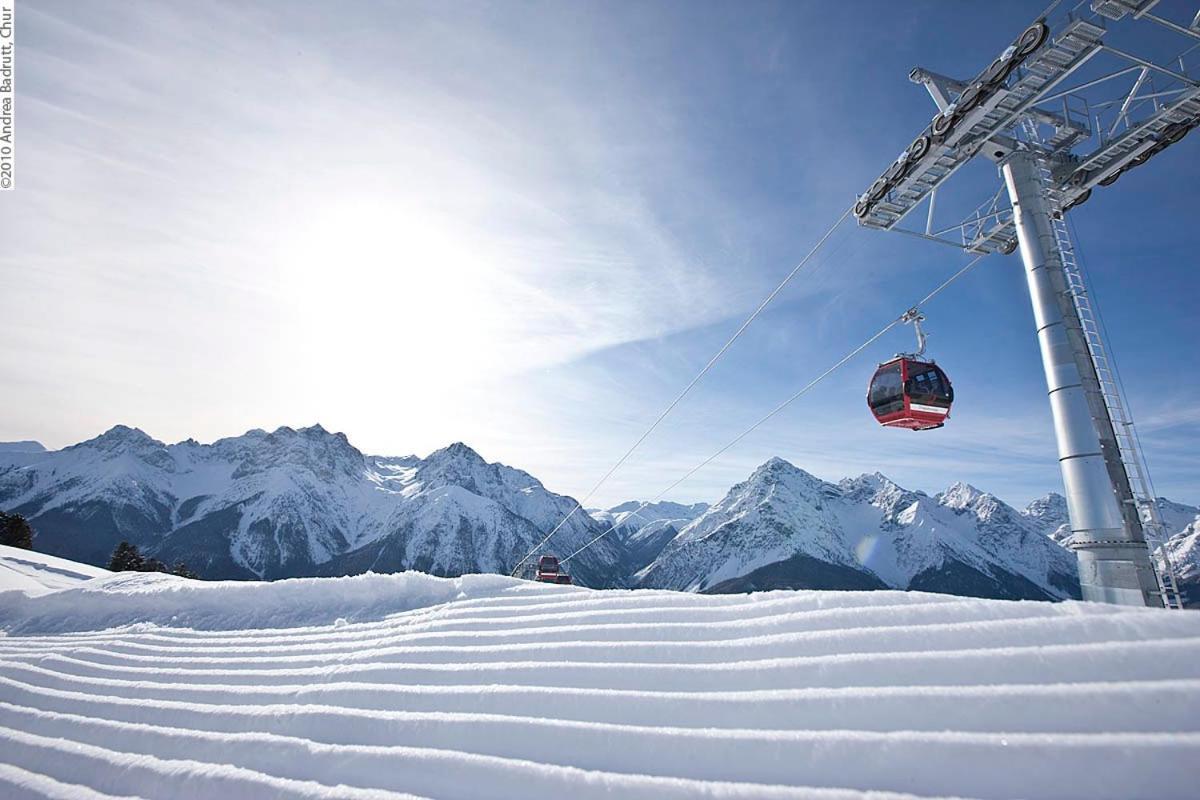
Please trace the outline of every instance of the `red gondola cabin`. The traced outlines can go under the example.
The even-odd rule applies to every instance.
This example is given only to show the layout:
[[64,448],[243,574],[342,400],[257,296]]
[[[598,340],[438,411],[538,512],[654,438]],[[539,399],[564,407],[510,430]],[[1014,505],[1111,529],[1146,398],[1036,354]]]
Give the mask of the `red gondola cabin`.
[[880,365],[873,376],[868,390],[867,401],[872,413],[880,424],[890,427],[924,430],[942,427],[949,416],[954,396],[952,386],[947,376],[936,364],[909,357],[898,357]]

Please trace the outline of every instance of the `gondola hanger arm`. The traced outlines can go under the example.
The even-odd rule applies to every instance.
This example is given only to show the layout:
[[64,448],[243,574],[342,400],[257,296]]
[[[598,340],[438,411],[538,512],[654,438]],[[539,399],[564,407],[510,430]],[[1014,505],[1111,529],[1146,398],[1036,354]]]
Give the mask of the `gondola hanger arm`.
[[924,355],[926,348],[926,335],[922,328],[921,324],[926,318],[919,308],[915,306],[906,311],[900,318],[900,321],[904,323],[913,323],[918,345],[916,352],[909,354],[899,354],[897,355],[910,356],[918,358]]

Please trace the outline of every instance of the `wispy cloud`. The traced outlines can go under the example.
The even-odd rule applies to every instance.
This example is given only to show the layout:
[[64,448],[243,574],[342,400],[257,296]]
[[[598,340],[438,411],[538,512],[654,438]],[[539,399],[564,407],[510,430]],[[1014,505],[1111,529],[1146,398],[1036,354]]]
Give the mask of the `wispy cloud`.
[[[856,10],[783,5],[534,3],[526,4],[135,2],[97,5],[45,0],[22,8],[19,191],[1,194],[0,371],[7,377],[0,438],[38,438],[62,446],[123,420],[165,439],[215,438],[255,427],[321,422],[375,452],[423,452],[461,438],[578,496],[596,480],[798,259],[931,111],[906,76],[921,36],[934,38],[950,60],[974,59],[955,35],[913,23],[905,8],[879,5],[880,30],[865,29]],[[932,492],[960,478],[1018,501],[1059,485],[1035,345],[1019,268],[992,258],[930,306],[931,344],[964,390],[952,427],[925,437],[878,431],[864,412],[861,392],[872,361],[909,344],[901,330],[679,490],[679,499],[713,499],[770,455],[781,455],[826,478],[880,469],[907,485]],[[844,226],[736,348],[604,491],[602,502],[654,494],[963,264],[954,250],[853,227]],[[1159,482],[1179,492],[1200,479],[1188,454],[1198,418],[1185,388],[1139,419]],[[1190,331],[1190,309],[1154,321]]]
[[[5,348],[5,372],[40,377],[25,386],[10,426],[62,444],[120,416],[183,435],[226,434],[230,426],[336,413],[345,393],[380,397],[377,404],[356,403],[367,438],[395,425],[396,397],[427,387],[464,386],[566,360],[616,343],[656,336],[715,317],[723,301],[710,265],[680,245],[648,196],[659,179],[695,199],[689,214],[705,214],[704,178],[684,168],[688,148],[662,146],[662,131],[674,125],[669,107],[644,114],[626,77],[604,67],[583,83],[525,79],[542,68],[536,57],[483,18],[421,5],[385,12],[382,33],[300,9],[289,27],[290,4],[269,7],[133,3],[101,9],[49,4],[28,11],[24,23],[22,123],[28,134],[21,195],[4,198],[6,313],[18,338]],[[92,407],[69,420],[42,420],[36,410],[54,393],[82,384],[95,389]],[[145,380],[148,368],[156,382],[190,389],[169,412],[112,391]],[[561,15],[550,14],[538,22],[577,40]],[[227,386],[266,402],[229,401]],[[599,105],[580,97],[579,89],[603,92]]]

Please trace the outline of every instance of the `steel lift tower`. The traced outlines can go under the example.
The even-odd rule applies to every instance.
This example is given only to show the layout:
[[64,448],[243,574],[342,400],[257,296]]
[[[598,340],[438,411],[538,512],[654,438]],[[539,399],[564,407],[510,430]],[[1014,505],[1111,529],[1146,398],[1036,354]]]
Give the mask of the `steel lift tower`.
[[[976,76],[962,81],[917,67],[909,79],[926,87],[938,109],[930,124],[856,202],[853,211],[862,226],[906,233],[979,253],[1011,253],[1019,247],[1026,274],[1046,378],[1083,597],[1087,600],[1144,606],[1181,607],[1174,572],[1165,543],[1166,535],[1133,424],[1063,214],[1181,139],[1200,123],[1200,14],[1195,6],[1162,11],[1159,0],[1076,0],[1052,15],[1060,0]],[[934,224],[938,189],[976,156],[996,163],[1004,183],[964,220],[946,226]],[[926,206],[924,230],[902,226],[922,204]]]

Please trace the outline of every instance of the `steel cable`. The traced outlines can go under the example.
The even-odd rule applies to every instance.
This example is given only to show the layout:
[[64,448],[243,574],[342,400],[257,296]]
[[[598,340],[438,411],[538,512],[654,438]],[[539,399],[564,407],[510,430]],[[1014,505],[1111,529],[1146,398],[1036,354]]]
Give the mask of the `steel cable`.
[[[975,266],[987,253],[978,255],[958,271],[915,304],[844,356],[838,361],[714,453],[702,461],[652,499],[641,504],[633,514],[660,500],[667,494],[686,481],[701,469],[711,463],[805,394],[827,377],[883,336],[893,328],[907,319],[909,310],[921,307]],[[614,524],[559,562],[565,564],[595,543],[618,528],[620,523]]]
[[817,242],[804,257],[767,296],[695,376],[658,416],[654,421],[592,488],[574,506],[545,537],[518,561],[510,574],[514,576],[532,555],[544,546],[561,528],[607,481],[651,434],[740,337],[750,325],[812,258],[852,212],[852,206],[846,209],[832,226]]

